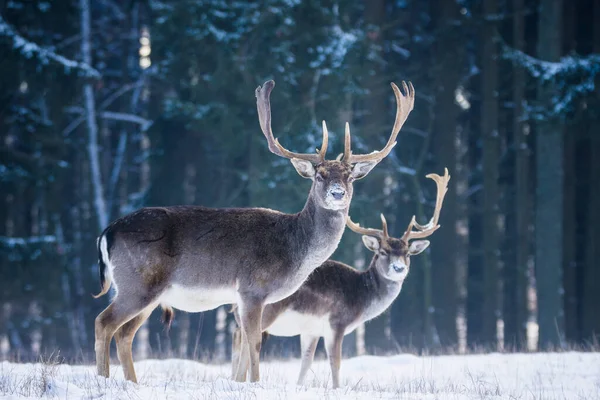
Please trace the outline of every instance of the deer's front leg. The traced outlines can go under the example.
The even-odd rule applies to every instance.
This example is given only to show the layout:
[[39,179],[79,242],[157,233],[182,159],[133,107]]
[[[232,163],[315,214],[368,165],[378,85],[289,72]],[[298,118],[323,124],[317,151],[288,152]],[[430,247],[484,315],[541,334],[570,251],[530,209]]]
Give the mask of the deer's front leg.
[[250,371],[250,382],[256,382],[260,380],[259,367],[259,360],[262,337],[261,325],[263,308],[264,306],[263,302],[256,299],[246,299],[242,298],[242,302],[239,304],[240,308],[240,318],[243,332],[242,339],[242,349],[246,348],[247,353],[243,350],[235,380],[242,382],[245,380],[246,369],[243,364],[246,364],[245,353],[249,355]]
[[342,353],[342,344],[344,333],[344,329],[335,329],[330,335],[325,336],[325,344],[328,357],[330,364],[333,384],[333,388],[339,388],[339,381],[340,369]]
[[237,373],[241,357],[242,347],[242,334],[241,327],[238,325],[232,336],[232,374],[231,376],[234,381],[237,377]]

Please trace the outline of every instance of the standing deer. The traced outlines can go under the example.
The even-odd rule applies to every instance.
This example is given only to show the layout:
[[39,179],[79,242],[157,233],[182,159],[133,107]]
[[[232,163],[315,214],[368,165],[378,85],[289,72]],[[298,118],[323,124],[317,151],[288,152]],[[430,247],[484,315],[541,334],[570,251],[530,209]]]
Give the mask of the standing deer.
[[[264,305],[282,300],[297,290],[312,271],[320,265],[334,252],[342,236],[353,191],[353,181],[363,178],[389,153],[395,144],[397,135],[414,105],[415,92],[411,84],[402,83],[405,95],[392,83],[397,103],[396,119],[390,138],[382,151],[364,155],[355,155],[351,152],[349,127],[346,123],[343,160],[325,160],[328,143],[328,133],[324,120],[321,149],[315,154],[305,154],[288,151],[274,138],[271,126],[270,94],[276,83],[269,81],[255,90],[260,126],[272,153],[290,160],[299,174],[313,182],[304,208],[298,214],[287,214],[265,208],[236,208],[220,209],[197,206],[180,206],[143,208],[111,223],[98,238],[101,291],[97,297],[107,293],[112,283],[118,292],[112,302],[95,320],[95,346],[97,373],[108,378],[110,341],[115,337],[118,357],[123,367],[126,379],[136,382],[131,350],[133,337],[142,324],[159,304],[171,312],[173,307],[188,312],[201,312],[226,304],[237,303],[241,325],[241,340],[245,345],[240,362],[250,363],[250,381],[259,381],[259,355],[261,344],[260,324]],[[238,381],[245,381],[245,371],[234,378]]]
[[[439,228],[438,219],[450,177],[446,168],[445,175],[430,174],[426,176],[435,181],[437,186],[437,195],[434,213],[429,223],[424,226],[417,224],[414,215],[403,236],[399,239],[388,236],[387,222],[382,214],[382,230],[363,228],[346,218],[348,227],[355,232],[363,234],[362,239],[365,246],[375,253],[368,269],[362,273],[340,262],[328,260],[315,270],[294,294],[278,302],[265,306],[262,318],[262,330],[276,336],[293,336],[300,335],[302,364],[297,384],[302,384],[313,360],[316,347],[320,337],[324,338],[326,351],[329,359],[334,389],[338,388],[340,381],[339,374],[343,336],[349,334],[360,324],[378,316],[388,308],[399,294],[410,267],[410,257],[419,254],[429,246],[430,242],[426,240],[409,241],[428,237]],[[238,368],[248,368],[238,361],[240,352],[240,332],[238,328],[233,337],[232,354],[232,369],[234,374],[239,374]],[[234,314],[239,321],[237,310],[234,305]]]

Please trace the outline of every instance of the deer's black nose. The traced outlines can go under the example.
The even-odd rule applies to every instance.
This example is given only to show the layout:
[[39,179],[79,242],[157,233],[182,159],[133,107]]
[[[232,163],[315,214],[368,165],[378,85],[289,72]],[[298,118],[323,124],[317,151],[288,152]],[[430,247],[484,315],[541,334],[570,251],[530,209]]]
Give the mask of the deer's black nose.
[[395,272],[400,273],[404,271],[406,267],[402,265],[392,264],[394,265],[392,265]]
[[345,191],[343,190],[337,189],[339,190],[335,190],[331,191],[331,195],[332,195],[334,199],[339,200],[343,198],[345,194]]

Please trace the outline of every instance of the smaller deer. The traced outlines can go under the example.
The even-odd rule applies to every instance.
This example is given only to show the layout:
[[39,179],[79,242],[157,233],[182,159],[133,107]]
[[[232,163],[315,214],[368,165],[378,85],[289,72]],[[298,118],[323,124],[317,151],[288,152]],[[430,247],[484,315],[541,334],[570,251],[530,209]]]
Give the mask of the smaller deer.
[[[364,273],[338,261],[328,260],[315,270],[295,293],[281,301],[265,306],[262,318],[262,331],[277,336],[293,336],[300,335],[302,364],[297,384],[302,384],[312,363],[319,338],[323,336],[332,374],[333,387],[338,389],[340,382],[339,375],[343,337],[353,331],[358,325],[382,314],[398,296],[410,268],[410,257],[422,253],[431,243],[426,240],[410,240],[427,238],[439,228],[438,219],[450,177],[446,168],[444,176],[430,174],[426,176],[435,181],[437,186],[437,197],[433,216],[427,225],[419,225],[414,215],[403,235],[400,239],[389,236],[386,220],[381,214],[382,230],[359,227],[347,216],[347,226],[353,231],[362,235],[363,244],[375,254],[368,269]],[[234,376],[241,372],[235,368],[243,368],[239,361],[240,353],[241,333],[239,327],[234,334],[232,348],[232,372]],[[238,309],[234,306],[234,313],[239,326]]]

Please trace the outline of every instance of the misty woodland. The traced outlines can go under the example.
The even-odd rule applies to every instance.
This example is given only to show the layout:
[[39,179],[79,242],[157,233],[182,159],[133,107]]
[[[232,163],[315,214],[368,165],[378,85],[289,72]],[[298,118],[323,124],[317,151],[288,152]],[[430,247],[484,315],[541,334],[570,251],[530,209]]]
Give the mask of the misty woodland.
[[[143,359],[179,358],[227,366],[228,383],[264,380],[263,360],[300,359],[286,374],[302,385],[313,369],[329,375],[332,388],[345,385],[342,359],[357,355],[448,354],[599,349],[600,317],[600,0],[268,0],[264,1],[74,0],[0,0],[0,361],[29,362],[53,355],[74,364],[92,365],[99,376],[115,376],[110,361],[120,362],[123,379],[134,381],[154,363]],[[595,355],[576,355],[571,361],[595,363]],[[325,368],[312,360],[324,350],[328,360]],[[360,366],[349,363],[348,376],[361,376]]]

